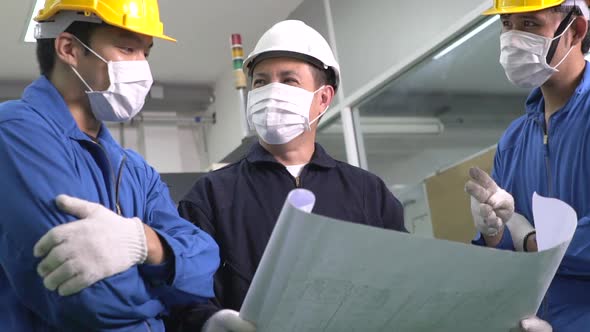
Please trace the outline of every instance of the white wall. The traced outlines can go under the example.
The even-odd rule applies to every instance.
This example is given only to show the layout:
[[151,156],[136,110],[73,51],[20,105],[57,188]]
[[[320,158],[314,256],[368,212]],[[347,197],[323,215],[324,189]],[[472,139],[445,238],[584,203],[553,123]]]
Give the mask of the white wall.
[[203,171],[209,168],[210,164],[209,156],[207,146],[206,128],[210,128],[210,125],[205,125],[195,128],[195,125],[178,125],[178,137],[179,143],[189,142],[188,146],[181,146],[180,150],[181,154],[181,165],[184,172],[192,172]]
[[[206,125],[185,125],[174,123],[160,123],[147,121],[143,123],[137,121],[125,124],[123,128],[123,142],[121,138],[121,128],[119,124],[107,124],[113,137],[124,147],[134,150],[143,156],[148,163],[160,173],[198,172],[206,169],[210,165],[206,147],[204,131]],[[176,113],[170,113],[170,117],[174,117]]]
[[157,169],[159,173],[178,172],[182,170],[181,153],[178,134],[178,126],[152,124],[147,124],[144,126],[145,138],[145,157],[153,167]]
[[237,91],[234,86],[234,78],[230,63],[228,63],[228,69],[220,76],[215,85],[215,102],[210,109],[216,113],[216,124],[210,127],[206,136],[209,159],[212,164],[220,161],[241,144],[243,136],[240,112],[240,99]]
[[328,29],[326,19],[326,13],[324,5],[322,0],[314,0],[312,1],[308,0],[303,2],[302,2],[300,6],[295,9],[289,16],[288,19],[292,19],[304,21],[308,25],[316,30],[329,41],[328,34]]

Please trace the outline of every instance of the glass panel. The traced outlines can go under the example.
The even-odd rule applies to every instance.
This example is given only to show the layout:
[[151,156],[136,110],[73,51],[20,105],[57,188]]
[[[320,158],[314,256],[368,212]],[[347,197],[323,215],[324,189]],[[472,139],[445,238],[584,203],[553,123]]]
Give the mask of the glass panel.
[[[340,114],[331,119],[329,123],[323,123],[318,130],[316,136],[316,142],[320,144],[328,153],[331,156],[335,159],[346,162],[347,160],[345,142],[340,119]],[[335,125],[341,128],[338,130],[333,130]]]
[[[496,143],[509,124],[524,112],[524,104],[528,91],[516,88],[509,83],[499,62],[499,37],[501,26],[497,18],[487,18],[478,22],[463,35],[438,50],[403,74],[389,82],[381,89],[358,105],[361,127],[365,143],[369,170],[381,177],[406,206],[406,221],[422,220],[427,213],[421,182],[425,177],[468,157]],[[428,235],[428,228],[411,224],[409,228]],[[332,127],[325,131],[335,131],[337,123]],[[471,39],[462,38],[471,34]]]

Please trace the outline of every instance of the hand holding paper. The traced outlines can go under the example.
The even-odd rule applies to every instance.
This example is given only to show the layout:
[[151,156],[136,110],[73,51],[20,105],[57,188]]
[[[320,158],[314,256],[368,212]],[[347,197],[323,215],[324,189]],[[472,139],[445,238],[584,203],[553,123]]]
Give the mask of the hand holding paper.
[[[535,211],[548,206],[553,210],[551,215],[544,213],[551,221],[559,220],[564,229],[547,250],[536,253],[516,253],[420,237],[319,216],[300,209],[313,201],[313,193],[300,189],[290,192],[240,311],[240,317],[256,324],[258,332],[283,331],[415,331],[494,332],[520,329],[519,322],[525,317],[534,316],[569,244],[578,219],[566,203],[535,196],[533,206]],[[535,216],[543,224],[546,220],[536,212]],[[542,225],[538,230],[539,234],[545,231]]]

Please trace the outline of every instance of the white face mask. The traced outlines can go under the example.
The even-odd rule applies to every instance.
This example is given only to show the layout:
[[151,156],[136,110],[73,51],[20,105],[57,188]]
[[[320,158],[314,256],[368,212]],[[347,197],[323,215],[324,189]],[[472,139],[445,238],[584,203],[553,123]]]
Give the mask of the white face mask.
[[563,58],[555,67],[551,67],[547,62],[547,55],[553,41],[561,37],[569,28],[573,22],[572,20],[562,34],[553,38],[550,38],[526,32],[514,30],[506,32],[501,34],[500,39],[501,48],[500,63],[504,68],[507,78],[515,85],[524,88],[534,88],[542,85],[556,72],[558,72],[557,68],[567,57],[573,49],[573,45]]
[[144,60],[132,61],[107,61],[83,43],[78,40],[83,46],[108,65],[108,72],[110,83],[109,89],[102,91],[94,91],[87,83],[73,66],[70,67],[88,89],[87,93],[92,111],[96,118],[100,121],[121,122],[128,121],[140,112],[145,102],[145,99],[153,83],[153,80],[148,62]]
[[250,91],[248,95],[248,120],[255,128],[262,140],[269,144],[285,144],[302,134],[306,130],[310,130],[312,124],[320,118],[325,112],[323,112],[310,122],[309,115],[314,96],[319,91],[325,87],[324,85],[314,92],[308,91],[304,89],[280,83],[272,83]]

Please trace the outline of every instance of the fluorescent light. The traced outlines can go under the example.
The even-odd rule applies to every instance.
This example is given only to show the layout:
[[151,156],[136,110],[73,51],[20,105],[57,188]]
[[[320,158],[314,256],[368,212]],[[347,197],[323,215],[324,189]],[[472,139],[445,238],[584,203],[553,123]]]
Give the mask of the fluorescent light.
[[[441,120],[435,117],[377,117],[368,116],[364,117],[360,117],[361,132],[364,134],[440,134],[444,131],[444,125]],[[342,133],[342,123],[338,121],[322,129],[320,133]]]
[[459,39],[454,42],[433,57],[434,60],[438,60],[471,38],[482,31],[500,18],[500,15],[495,15],[484,22]]
[[36,42],[36,40],[34,36],[35,28],[37,24],[37,22],[33,19],[37,14],[43,7],[45,2],[45,0],[36,0],[35,5],[32,12],[30,17],[29,18],[28,24],[24,39],[24,42]]

